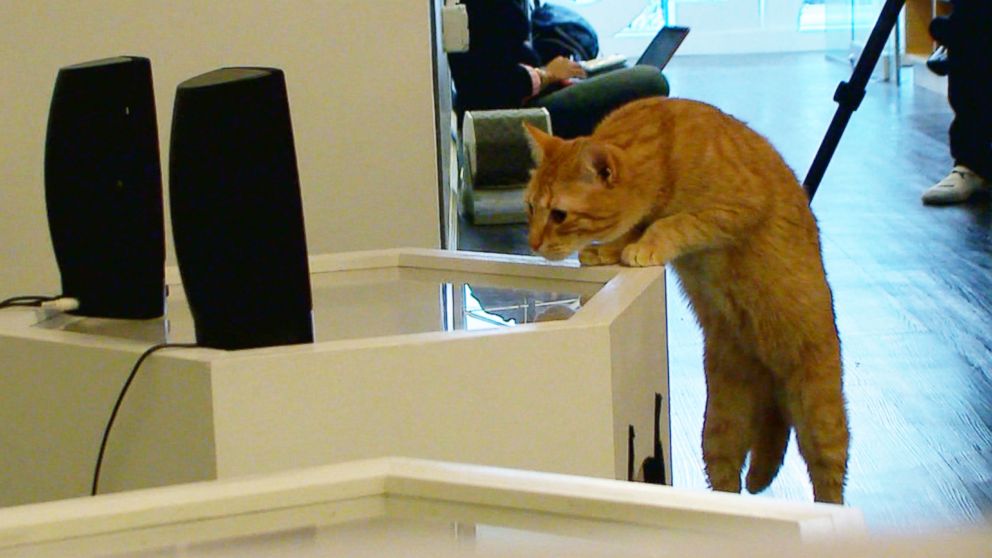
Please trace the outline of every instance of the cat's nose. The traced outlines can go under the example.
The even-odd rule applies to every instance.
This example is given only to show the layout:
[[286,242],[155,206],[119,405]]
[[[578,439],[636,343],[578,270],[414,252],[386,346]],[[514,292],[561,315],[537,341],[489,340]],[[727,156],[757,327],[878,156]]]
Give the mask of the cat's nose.
[[530,248],[535,252],[538,252],[542,242],[541,238],[531,235],[528,240]]

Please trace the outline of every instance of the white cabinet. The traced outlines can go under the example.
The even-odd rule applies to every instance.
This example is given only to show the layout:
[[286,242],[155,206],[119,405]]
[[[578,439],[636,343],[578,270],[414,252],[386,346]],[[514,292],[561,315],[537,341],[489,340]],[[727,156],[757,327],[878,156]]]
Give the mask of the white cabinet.
[[[123,404],[109,441],[100,482],[101,492],[268,472],[365,458],[398,455],[620,479],[628,478],[629,428],[634,428],[633,469],[653,453],[654,394],[663,396],[660,435],[671,480],[664,269],[552,265],[535,258],[421,249],[400,249],[311,257],[316,343],[235,351],[169,348],[146,359]],[[6,395],[0,410],[0,506],[87,495],[103,429],[126,376],[144,348],[164,340],[164,321],[135,322],[60,316],[40,321],[34,310],[18,309],[0,312],[0,392]],[[192,322],[173,269],[168,313],[171,342],[192,341]]]

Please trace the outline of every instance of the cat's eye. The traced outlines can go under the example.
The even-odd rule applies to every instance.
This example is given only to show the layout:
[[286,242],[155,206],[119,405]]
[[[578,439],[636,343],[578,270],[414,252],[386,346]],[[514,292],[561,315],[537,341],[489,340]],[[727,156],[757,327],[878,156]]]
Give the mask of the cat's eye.
[[532,216],[534,211],[533,209],[533,205],[531,203],[527,202],[526,205],[527,212],[529,216]]
[[568,214],[565,211],[557,209],[553,209],[550,213],[550,220],[556,224],[560,224],[564,222]]

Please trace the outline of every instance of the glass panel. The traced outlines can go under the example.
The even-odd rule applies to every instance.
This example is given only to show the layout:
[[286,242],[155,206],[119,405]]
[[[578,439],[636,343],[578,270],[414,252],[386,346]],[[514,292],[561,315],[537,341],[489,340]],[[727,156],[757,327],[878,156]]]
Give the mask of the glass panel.
[[[325,341],[468,329],[474,330],[507,327],[527,323],[566,319],[601,288],[603,284],[510,276],[462,273],[405,268],[386,268],[315,273],[311,277],[316,341]],[[151,343],[164,342],[167,336],[170,342],[192,342],[195,338],[192,317],[184,298],[174,295],[169,298],[166,319],[139,321],[141,322],[63,316],[37,324],[36,327],[139,340]]]
[[827,27],[827,49],[830,56],[842,61],[851,61],[851,47],[853,39],[853,0],[825,0],[825,16]]
[[601,288],[602,284],[548,280],[524,277],[471,274],[404,268],[314,274],[313,285],[316,337],[321,341],[465,329],[488,329],[546,320],[567,318]]
[[[870,34],[874,28],[886,0],[825,0],[827,51],[829,57],[852,65],[858,60]],[[898,59],[896,51],[902,47],[897,46],[895,33],[892,33],[881,54],[879,62],[873,70],[873,77],[887,79],[894,77]],[[902,32],[905,23],[900,19],[898,32]]]
[[804,0],[800,7],[799,20],[799,25],[798,27],[800,31],[822,31],[828,28],[828,24],[826,17],[826,13],[825,0]]

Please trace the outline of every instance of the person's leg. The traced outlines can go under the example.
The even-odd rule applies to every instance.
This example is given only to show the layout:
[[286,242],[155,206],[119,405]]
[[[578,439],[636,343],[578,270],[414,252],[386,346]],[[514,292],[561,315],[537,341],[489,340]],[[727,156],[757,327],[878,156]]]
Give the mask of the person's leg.
[[955,116],[949,128],[950,148],[954,166],[949,174],[924,192],[921,200],[926,204],[939,205],[960,203],[968,200],[977,192],[992,183],[992,108],[989,104],[992,100],[992,89],[985,78],[986,84],[971,83],[978,76],[956,75],[960,67],[955,67],[949,73],[948,89],[951,105],[955,112]]
[[988,56],[992,48],[992,4],[986,0],[958,1],[954,3],[953,19],[957,22],[955,29],[960,35],[953,39],[954,46],[949,55],[948,94],[950,104],[955,113],[950,132],[951,153],[955,160],[955,164],[965,166],[981,176],[987,181],[992,181],[992,93],[992,57]]
[[951,204],[966,201],[977,191],[992,182],[992,61],[987,54],[992,48],[992,10],[989,3],[957,0],[952,17],[954,34],[948,39],[951,44],[948,49],[948,100],[955,114],[949,130],[950,147],[955,166],[949,175],[923,193],[923,202],[929,204]]
[[646,97],[667,95],[669,91],[668,82],[658,68],[647,66],[634,66],[584,80],[554,92],[539,97],[531,101],[528,105],[546,108],[550,113],[553,133],[558,137],[569,138],[591,134],[596,125],[610,112],[631,101]]

